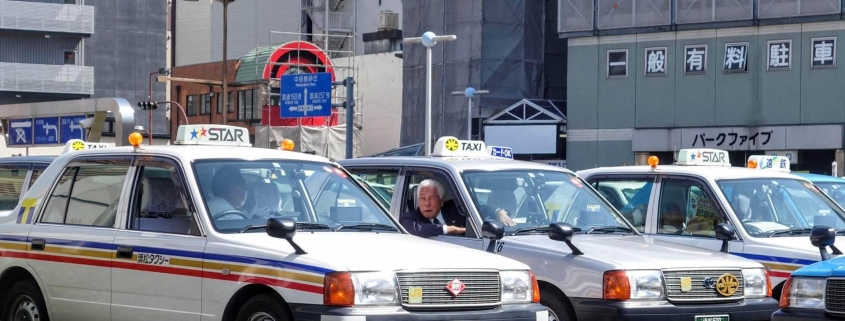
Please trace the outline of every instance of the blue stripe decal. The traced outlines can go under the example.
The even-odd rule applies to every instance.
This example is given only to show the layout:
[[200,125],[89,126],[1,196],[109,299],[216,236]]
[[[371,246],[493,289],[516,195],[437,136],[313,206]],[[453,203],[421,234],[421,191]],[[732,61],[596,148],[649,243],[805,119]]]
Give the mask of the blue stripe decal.
[[[133,249],[138,252],[187,257],[201,260],[204,259],[252,265],[257,265],[297,270],[324,274],[334,272],[334,270],[308,265],[297,263],[257,258],[219,254],[158,248],[138,246],[133,246]],[[105,243],[55,239],[45,239],[48,245],[56,245],[87,248],[115,251],[119,245]],[[28,242],[27,237],[7,235],[0,235],[0,241],[5,241]]]
[[818,261],[807,260],[803,259],[792,258],[772,256],[768,255],[761,255],[744,253],[732,252],[730,254],[736,255],[742,257],[749,259],[760,261],[768,261],[782,263],[794,264],[805,265],[809,265],[818,262]]

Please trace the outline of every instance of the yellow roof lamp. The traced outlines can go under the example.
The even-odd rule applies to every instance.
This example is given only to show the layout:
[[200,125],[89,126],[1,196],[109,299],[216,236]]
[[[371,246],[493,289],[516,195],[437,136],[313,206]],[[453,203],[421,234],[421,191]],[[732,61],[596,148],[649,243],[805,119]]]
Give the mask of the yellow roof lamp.
[[748,158],[747,163],[747,167],[753,169],[773,171],[783,172],[787,173],[791,172],[790,167],[790,161],[788,157],[782,156],[756,155],[753,155]]
[[659,158],[656,156],[653,155],[648,157],[648,163],[652,170],[656,169],[656,168],[659,163]]
[[295,145],[294,141],[290,139],[285,139],[281,142],[280,146],[280,150],[289,151],[294,151]]

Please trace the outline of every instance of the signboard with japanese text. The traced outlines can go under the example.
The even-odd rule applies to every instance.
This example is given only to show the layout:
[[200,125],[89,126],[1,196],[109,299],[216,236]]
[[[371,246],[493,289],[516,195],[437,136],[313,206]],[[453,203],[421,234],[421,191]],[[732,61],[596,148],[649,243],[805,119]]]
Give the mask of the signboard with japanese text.
[[728,73],[747,72],[748,42],[742,42],[738,43],[725,43],[725,49],[724,72]]
[[843,145],[843,125],[798,125],[794,126],[729,127],[708,127],[664,129],[634,129],[632,137],[632,150],[649,152],[660,151],[675,151],[686,148],[708,148],[735,151],[759,151],[825,149],[840,149]]
[[790,160],[791,165],[792,164],[798,164],[799,162],[798,150],[767,150],[769,151],[765,151],[765,155],[772,156],[783,156]]
[[684,47],[684,55],[685,59],[684,66],[684,74],[706,74],[707,68],[707,47],[706,43],[701,45],[688,45]]
[[628,49],[616,49],[614,50],[607,50],[607,78],[623,78],[627,76]]
[[60,116],[60,138],[59,142],[63,144],[73,139],[78,139],[85,140],[85,131],[83,127],[79,122],[83,120],[87,117],[84,115],[69,115],[65,116]]
[[792,55],[791,48],[792,40],[775,40],[767,42],[767,58],[768,56],[767,70],[770,71],[789,70],[791,67],[791,59]]
[[835,68],[836,64],[836,37],[826,37],[822,38],[811,38],[811,69]]
[[332,82],[330,73],[315,73],[313,74],[298,74],[282,75],[280,82],[281,89],[280,98],[280,117],[285,118],[322,117],[331,116],[332,109],[331,104],[331,100]]
[[52,144],[58,144],[59,140],[59,116],[53,117],[46,117],[34,118],[33,139],[33,144],[37,145]]
[[667,51],[668,53],[667,47],[655,47],[651,48],[645,48],[645,76],[667,76]]

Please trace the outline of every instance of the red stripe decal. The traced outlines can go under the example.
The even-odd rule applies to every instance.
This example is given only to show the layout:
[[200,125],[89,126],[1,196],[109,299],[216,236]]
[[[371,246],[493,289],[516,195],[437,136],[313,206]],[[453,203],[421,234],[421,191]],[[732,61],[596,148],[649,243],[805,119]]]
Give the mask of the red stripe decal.
[[223,275],[219,272],[203,271],[203,278],[222,280],[239,282],[254,283],[287,288],[307,292],[318,294],[323,294],[323,287],[321,286],[310,285],[284,280],[253,276],[241,275],[235,274]]
[[104,267],[111,267],[124,269],[185,276],[230,281],[262,284],[318,294],[323,294],[323,287],[293,282],[285,280],[235,274],[223,275],[219,272],[208,272],[196,270],[163,266],[138,264],[131,261],[110,261],[61,256],[37,253],[0,250],[0,257],[6,257],[37,260],[44,261],[82,265]]

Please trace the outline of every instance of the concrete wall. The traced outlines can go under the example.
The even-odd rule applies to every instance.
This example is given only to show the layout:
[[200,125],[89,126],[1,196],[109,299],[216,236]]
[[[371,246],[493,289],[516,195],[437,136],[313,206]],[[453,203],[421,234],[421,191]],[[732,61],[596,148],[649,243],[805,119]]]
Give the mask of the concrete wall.
[[[362,118],[359,122],[363,125],[362,134],[363,146],[362,155],[370,155],[400,146],[399,138],[401,130],[402,102],[402,77],[403,73],[402,64],[402,59],[398,58],[392,52],[358,56],[354,57],[354,64],[358,71],[356,79],[356,92],[357,108],[356,113],[362,113]],[[338,58],[333,62],[338,65],[350,65],[347,58]],[[345,78],[345,69],[337,69],[337,80]],[[345,116],[341,115],[340,122],[344,122]]]
[[[796,125],[803,124],[840,124],[845,122],[845,92],[840,88],[845,76],[845,70],[841,66],[831,69],[811,69],[811,37],[837,37],[836,54],[845,49],[845,22],[837,22],[707,30],[569,39],[568,74],[567,82],[569,130],[567,156],[568,166],[575,169],[614,164],[633,163],[631,144],[634,129],[692,127]],[[767,42],[771,40],[792,40],[791,70],[767,71]],[[725,45],[729,42],[748,42],[747,72],[724,73]],[[684,45],[707,44],[707,73],[700,75],[684,74]],[[646,47],[668,47],[667,75],[662,77],[645,77]],[[624,78],[607,78],[607,51],[611,49],[628,49],[628,76]]]
[[[240,58],[256,47],[297,40],[299,39],[293,34],[271,34],[270,31],[295,33],[300,31],[300,20],[302,13],[300,0],[239,0],[229,4],[228,35],[228,46],[227,59],[234,59]],[[210,61],[222,61],[223,31],[223,9],[222,2],[213,1],[211,6],[210,55]],[[207,62],[209,61],[197,61],[193,63]]]
[[[398,14],[398,29],[402,31],[402,17],[403,13],[402,6],[402,0],[379,0],[374,1],[357,1],[356,8],[356,26],[357,34],[355,38],[355,55],[364,55],[364,46],[362,34],[372,32],[378,31],[379,17],[379,12],[388,10]],[[341,4],[341,10],[347,12],[352,12],[353,1],[346,0]],[[412,36],[404,35],[407,38]]]

